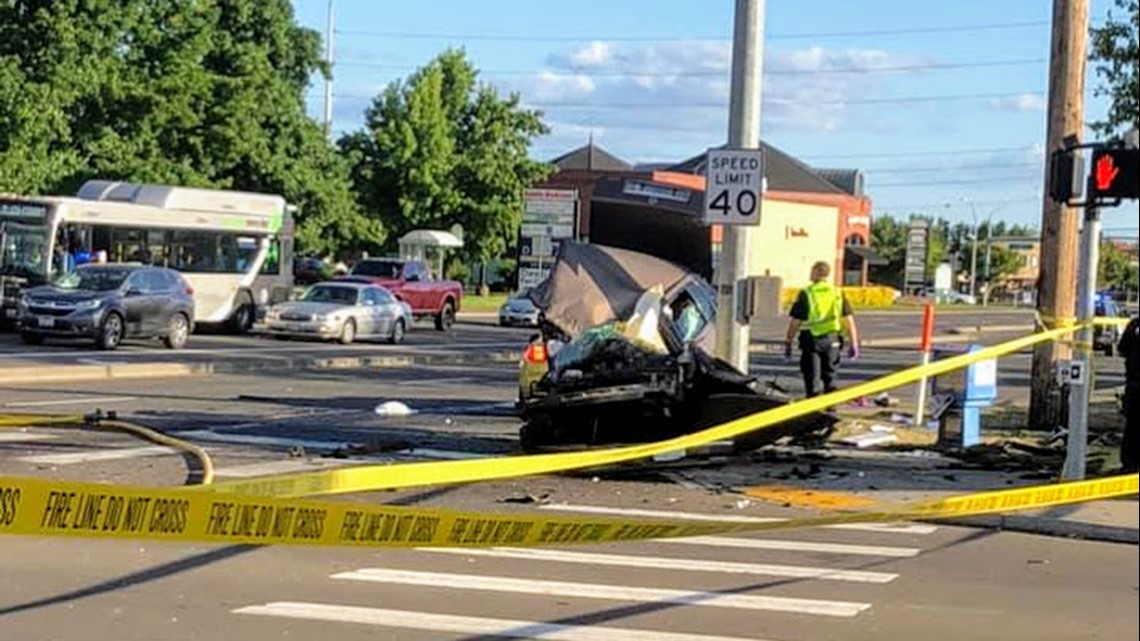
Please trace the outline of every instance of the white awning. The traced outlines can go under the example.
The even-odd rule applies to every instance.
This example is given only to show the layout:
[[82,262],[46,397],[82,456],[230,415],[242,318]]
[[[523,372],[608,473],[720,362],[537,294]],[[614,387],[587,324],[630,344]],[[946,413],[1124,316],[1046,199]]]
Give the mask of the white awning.
[[463,241],[453,234],[447,231],[431,230],[416,230],[406,234],[398,240],[401,245],[416,245],[429,247],[458,248],[463,246]]

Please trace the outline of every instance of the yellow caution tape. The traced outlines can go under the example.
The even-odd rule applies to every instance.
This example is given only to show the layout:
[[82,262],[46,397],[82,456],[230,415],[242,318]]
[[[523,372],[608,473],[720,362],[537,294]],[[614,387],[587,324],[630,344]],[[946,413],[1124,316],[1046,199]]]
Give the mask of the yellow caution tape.
[[371,465],[222,482],[200,487],[201,491],[240,495],[290,497],[345,493],[435,485],[464,483],[547,474],[616,464],[698,447],[714,442],[727,440],[863,397],[867,397],[926,378],[942,375],[974,363],[1011,354],[1044,341],[1055,340],[1072,332],[1074,327],[1040,332],[965,354],[914,367],[817,397],[802,400],[679,437],[647,444],[572,452],[515,456],[443,462],[423,462],[389,465]]
[[523,513],[497,514],[309,499],[280,499],[216,495],[184,489],[157,489],[0,476],[0,534],[115,539],[140,538],[179,542],[396,547],[438,547],[533,546],[695,536],[735,532],[798,528],[846,523],[941,519],[1048,507],[1137,494],[1140,476],[1132,474],[1100,479],[979,493],[871,512],[842,514],[763,523],[744,523],[570,518]]

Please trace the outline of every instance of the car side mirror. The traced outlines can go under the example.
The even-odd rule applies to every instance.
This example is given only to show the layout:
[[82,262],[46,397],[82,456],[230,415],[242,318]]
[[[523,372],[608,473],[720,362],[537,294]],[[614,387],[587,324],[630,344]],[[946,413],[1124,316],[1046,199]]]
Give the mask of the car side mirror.
[[132,286],[127,288],[125,292],[125,296],[130,297],[141,296],[142,292],[140,288]]

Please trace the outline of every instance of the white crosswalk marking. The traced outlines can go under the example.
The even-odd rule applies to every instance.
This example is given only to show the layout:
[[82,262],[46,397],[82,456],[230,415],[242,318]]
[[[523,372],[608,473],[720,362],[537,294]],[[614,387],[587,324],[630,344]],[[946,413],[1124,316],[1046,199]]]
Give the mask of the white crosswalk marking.
[[921,550],[916,548],[904,547],[857,545],[767,539],[735,538],[712,536],[700,536],[684,538],[656,539],[654,541],[695,545],[704,545],[721,547],[804,552],[810,552],[906,558],[917,556]]
[[[539,506],[543,509],[560,511],[667,519],[701,521],[713,521],[739,523],[771,523],[788,521],[788,519],[777,517],[761,517],[727,514],[723,515],[694,513],[679,511],[665,511],[631,508],[621,508],[560,503],[554,503]],[[894,523],[858,523],[854,524],[839,524],[824,526],[824,528],[889,533],[926,535],[937,531],[937,526],[922,524]]]
[[175,449],[163,446],[147,446],[143,447],[91,450],[53,454],[47,454],[22,457],[22,461],[35,464],[60,465],[66,465],[164,455],[178,453]]
[[460,616],[422,612],[298,602],[276,602],[258,606],[245,607],[232,611],[237,614],[269,616],[335,622],[346,622],[378,626],[497,637],[559,641],[761,641],[756,639],[594,626],[555,624],[505,619]]
[[729,594],[722,593],[593,584],[483,576],[380,569],[372,568],[337,574],[331,578],[339,579],[423,586],[456,586],[461,589],[493,591],[563,597],[586,598],[641,602],[661,602],[674,604],[788,612],[823,616],[852,617],[869,608],[869,603]]
[[634,555],[606,554],[534,548],[422,548],[424,552],[443,553],[476,557],[488,557],[581,564],[681,571],[752,575],[869,583],[887,583],[897,578],[898,574],[878,572],[836,569],[830,568],[748,563]]

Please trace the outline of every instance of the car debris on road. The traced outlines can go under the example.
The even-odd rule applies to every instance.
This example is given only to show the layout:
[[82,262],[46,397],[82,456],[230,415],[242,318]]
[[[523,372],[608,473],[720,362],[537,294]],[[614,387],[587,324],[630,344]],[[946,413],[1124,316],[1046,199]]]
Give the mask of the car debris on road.
[[[694,431],[791,402],[791,397],[773,385],[762,383],[710,355],[715,341],[715,291],[704,279],[669,262],[637,252],[597,245],[563,242],[549,278],[528,295],[542,313],[541,329],[525,350],[520,373],[519,409],[524,422],[519,434],[522,447],[527,450],[565,443],[594,444],[653,440]],[[792,433],[830,429],[837,419],[825,413],[799,418],[737,442],[738,447],[754,448]]]

